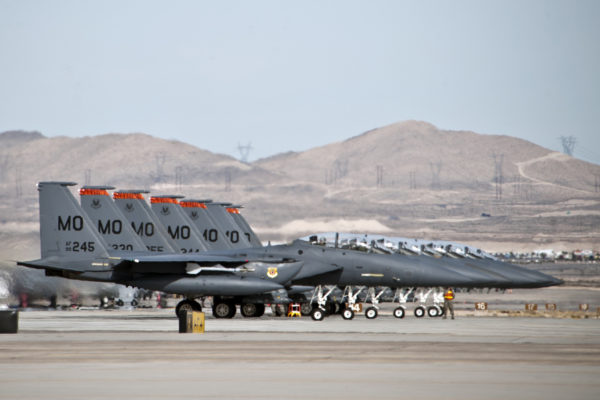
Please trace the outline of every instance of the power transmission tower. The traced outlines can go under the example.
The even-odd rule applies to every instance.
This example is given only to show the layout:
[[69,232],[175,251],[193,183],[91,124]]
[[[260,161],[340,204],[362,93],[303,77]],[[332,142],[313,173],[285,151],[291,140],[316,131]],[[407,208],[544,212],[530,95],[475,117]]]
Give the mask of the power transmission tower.
[[409,185],[410,189],[417,189],[416,176],[416,172],[415,170],[411,170],[409,173]]
[[379,165],[377,165],[376,168],[377,174],[377,178],[376,183],[377,187],[382,187],[383,185],[383,170],[384,172],[383,166]]
[[494,160],[495,170],[495,176],[494,178],[496,190],[496,200],[501,200],[502,198],[503,171],[502,170],[503,164],[504,154],[497,155],[496,153],[493,153],[492,156]]
[[247,163],[248,162],[249,154],[252,149],[251,141],[250,143],[249,141],[246,145],[242,145],[242,144],[238,142],[238,146],[237,148],[240,154],[240,159],[243,163]]
[[230,170],[228,168],[225,172],[225,190],[226,192],[230,192],[231,190],[231,185],[232,175]]
[[430,161],[430,167],[432,175],[431,186],[432,189],[439,189],[441,186],[440,179],[440,175],[443,163],[440,161],[434,163]]
[[513,195],[516,196],[520,196],[521,194],[521,175],[517,174],[518,175],[515,175],[513,180],[514,182],[513,191]]
[[166,154],[162,152],[160,152],[155,156],[156,160],[156,182],[161,182],[163,179],[163,169],[166,159]]
[[180,192],[182,191],[183,181],[183,167],[181,166],[177,166],[175,169],[175,184],[178,192]]
[[17,199],[21,199],[22,195],[22,180],[21,171],[20,167],[17,167],[15,177],[15,191],[16,197]]
[[563,152],[568,155],[572,157],[574,149],[576,142],[576,137],[572,136],[561,136],[560,138],[563,148]]

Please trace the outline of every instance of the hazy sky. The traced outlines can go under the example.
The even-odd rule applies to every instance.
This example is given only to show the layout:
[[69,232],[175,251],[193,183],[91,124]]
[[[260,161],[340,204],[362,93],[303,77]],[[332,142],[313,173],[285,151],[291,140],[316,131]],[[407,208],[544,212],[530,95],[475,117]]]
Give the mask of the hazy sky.
[[520,137],[552,149],[561,150],[559,136],[576,136],[575,156],[600,164],[600,133],[597,120],[600,116],[600,1],[256,1],[54,1],[0,0],[0,131],[14,129],[37,130],[48,136],[84,136],[115,132],[139,132],[187,142],[212,151],[238,156],[237,145],[252,142],[251,160],[290,150],[302,150],[351,137],[373,128],[408,119],[426,120],[443,129],[458,129]]

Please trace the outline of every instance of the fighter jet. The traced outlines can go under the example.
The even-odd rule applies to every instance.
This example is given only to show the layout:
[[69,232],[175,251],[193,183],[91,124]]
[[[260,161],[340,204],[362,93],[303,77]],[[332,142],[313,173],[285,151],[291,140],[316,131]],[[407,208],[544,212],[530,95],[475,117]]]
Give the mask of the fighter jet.
[[[367,299],[373,304],[364,312],[369,318],[377,317],[377,304],[386,287],[397,288],[397,298],[401,301],[406,298],[410,288],[401,293],[402,288],[413,287],[449,286],[472,288],[493,287],[529,287],[537,285],[543,286],[557,284],[557,280],[546,275],[525,277],[522,271],[506,268],[503,275],[489,268],[481,267],[467,260],[440,259],[429,257],[385,256],[344,249],[333,249],[315,248],[299,240],[290,245],[239,248],[235,250],[223,249],[237,244],[227,242],[220,245],[213,240],[209,248],[208,254],[244,256],[268,259],[268,257],[299,260],[303,262],[302,270],[296,275],[286,287],[289,296],[292,297],[315,287],[313,298],[319,306],[312,310],[313,319],[323,319],[325,309],[331,309],[332,302],[328,300],[333,291],[340,287],[345,288],[345,297],[349,310],[353,306],[358,293],[363,290],[367,291]],[[224,236],[221,226],[226,225],[227,232],[248,232],[252,230],[240,226],[232,217],[232,206],[228,203],[215,203],[204,200],[178,201],[181,196],[161,196],[160,199],[166,199],[159,210],[162,217],[158,218],[170,227],[171,232],[175,232],[187,226],[181,212],[183,207],[188,218],[187,223],[201,220],[200,215],[208,214],[203,220],[211,225],[196,225],[205,235],[213,230],[215,240]],[[422,291],[423,303],[427,298],[428,294],[433,293],[434,301],[441,302],[441,290],[435,291]],[[441,313],[440,307],[431,307],[426,310],[430,316]],[[403,315],[403,307],[398,307],[394,313],[400,319]],[[423,316],[426,308],[418,307],[415,311],[417,316]],[[344,309],[343,316],[349,319],[353,318],[353,313]],[[365,269],[360,275],[351,273],[355,267]],[[176,215],[177,223],[168,225]],[[396,275],[384,273],[393,269]],[[382,272],[382,265],[388,266]],[[229,211],[229,215],[225,214],[223,210]],[[375,277],[385,278],[378,281]]]
[[[273,261],[272,267],[248,267],[249,259],[222,255],[211,256],[205,253],[189,254],[177,254],[171,253],[153,254],[142,248],[129,224],[124,223],[125,219],[118,215],[109,220],[96,219],[96,225],[81,209],[68,188],[76,183],[64,182],[40,182],[38,186],[40,214],[41,259],[18,262],[18,265],[45,270],[46,275],[82,280],[119,283],[130,286],[179,294],[189,297],[205,295],[240,296],[250,296],[279,291],[285,293],[283,284],[291,279],[301,268],[301,263]],[[104,202],[90,203],[98,209],[112,203],[107,193],[100,193],[103,189],[91,188],[99,192],[83,194],[108,199],[109,203]],[[111,237],[121,236],[116,249],[109,247],[99,231],[104,231]],[[184,306],[193,308],[195,304],[184,301],[178,305],[178,311]]]

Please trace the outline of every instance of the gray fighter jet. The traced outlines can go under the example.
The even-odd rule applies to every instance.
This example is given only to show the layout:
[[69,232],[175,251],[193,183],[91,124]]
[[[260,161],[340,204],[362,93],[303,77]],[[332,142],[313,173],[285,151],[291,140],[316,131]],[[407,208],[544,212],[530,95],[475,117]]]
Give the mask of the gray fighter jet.
[[[301,268],[301,263],[284,263],[274,260],[272,266],[248,267],[249,259],[220,255],[211,256],[205,253],[189,254],[177,254],[173,253],[153,254],[142,248],[134,232],[121,216],[115,215],[109,220],[98,217],[95,224],[83,211],[67,187],[76,184],[67,182],[42,182],[38,184],[40,212],[41,259],[18,262],[18,265],[45,270],[46,275],[63,277],[72,279],[119,283],[124,285],[179,294],[189,297],[205,295],[224,295],[249,296],[278,291],[284,293],[284,286]],[[113,203],[105,189],[91,188],[98,191],[93,194],[88,192],[82,196],[91,196],[109,201],[91,202],[92,208],[99,209]],[[102,236],[102,231],[112,240],[116,240],[117,249],[111,248]],[[185,305],[196,306],[187,302],[179,303],[179,308]],[[271,273],[273,267],[278,274]]]
[[[470,260],[440,259],[428,257],[395,257],[349,250],[314,247],[299,240],[291,245],[250,247],[236,250],[228,250],[230,243],[219,244],[212,240],[208,254],[214,254],[256,257],[264,259],[273,258],[294,259],[303,261],[303,267],[287,287],[290,296],[316,285],[316,303],[321,306],[312,311],[314,319],[321,319],[324,315],[323,311],[334,286],[346,287],[346,298],[350,309],[356,299],[356,293],[366,289],[372,305],[366,312],[366,316],[375,317],[378,300],[383,290],[375,291],[375,287],[389,287],[399,289],[408,287],[455,286],[471,288],[492,287],[520,287],[543,286],[560,283],[547,275],[529,276],[517,267],[508,267],[503,270],[504,274],[476,264]],[[196,228],[205,233],[214,231],[213,239],[223,236],[220,224],[215,224],[214,220],[224,221],[229,217],[226,227],[230,232],[239,231],[248,232],[231,218],[233,207],[228,203],[212,203],[197,200],[177,201],[180,196],[156,197],[170,208],[161,205],[162,221],[168,223],[170,217],[178,216],[177,224],[169,225],[172,232],[183,229],[187,223],[197,221]],[[180,217],[182,208],[189,218],[187,222]],[[344,317],[352,318],[353,312],[344,311]],[[215,211],[221,211],[216,218],[210,219]],[[403,311],[398,309],[396,315],[400,316]],[[363,269],[360,274],[355,273],[358,269]],[[230,215],[222,213],[225,209]],[[213,207],[206,207],[209,203]],[[209,216],[204,215],[205,210]],[[224,249],[219,251],[213,249]]]

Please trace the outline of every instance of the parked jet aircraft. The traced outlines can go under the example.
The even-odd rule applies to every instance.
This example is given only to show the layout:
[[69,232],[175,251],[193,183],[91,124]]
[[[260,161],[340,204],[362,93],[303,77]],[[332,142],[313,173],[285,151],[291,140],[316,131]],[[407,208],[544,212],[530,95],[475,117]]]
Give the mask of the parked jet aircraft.
[[[38,186],[40,205],[40,223],[41,259],[29,261],[18,262],[19,265],[46,270],[47,275],[64,277],[72,279],[120,283],[126,285],[194,297],[202,295],[225,295],[248,296],[283,290],[283,283],[289,281],[301,268],[301,263],[290,263],[282,264],[280,260],[273,260],[273,267],[277,273],[272,273],[268,267],[248,267],[248,259],[219,255],[212,256],[205,253],[191,254],[152,254],[147,251],[123,250],[110,248],[95,226],[100,230],[110,230],[109,238],[118,232],[123,234],[122,245],[140,248],[128,224],[123,224],[124,219],[115,218],[108,223],[97,218],[95,225],[88,215],[83,212],[67,187],[75,184],[67,182],[40,182]],[[106,193],[109,203],[90,203],[100,207],[112,203]],[[178,307],[189,305],[189,302],[181,302]]]
[[[254,293],[267,292],[275,288],[260,286],[275,276],[257,276],[247,269],[235,268],[246,264],[249,259],[276,262],[287,260],[301,261],[301,265],[286,278],[286,289],[292,289],[294,285],[313,285],[317,287],[315,294],[317,304],[312,313],[313,319],[322,320],[329,295],[338,287],[346,287],[345,297],[349,307],[343,313],[344,318],[351,319],[358,293],[366,288],[372,305],[364,312],[369,319],[377,317],[377,304],[384,291],[375,287],[395,287],[400,301],[406,298],[406,292],[398,292],[403,288],[442,286],[465,287],[528,287],[554,285],[561,282],[544,274],[535,276],[508,269],[500,273],[455,259],[442,260],[431,257],[394,256],[368,253],[344,249],[320,247],[297,241],[291,245],[200,251],[201,242],[195,244],[199,252],[184,254],[153,254],[121,251],[110,255],[105,249],[104,240],[91,228],[92,224],[86,214],[78,214],[66,183],[46,183],[39,184],[42,249],[42,259],[19,264],[38,268],[72,278],[121,282],[134,286],[184,294],[189,298],[187,304],[195,307],[193,298],[206,291],[208,280],[231,290],[243,288]],[[223,265],[230,268],[212,268],[213,275],[201,274],[193,278],[187,277],[189,262],[198,265],[197,271],[208,270],[207,266]],[[162,201],[160,211],[168,215],[179,207],[177,200]],[[227,309],[236,305],[223,303],[222,311],[225,316],[234,315]],[[143,197],[127,207],[136,209],[145,204]],[[401,318],[404,314],[404,308],[400,305],[393,314]],[[174,225],[169,233],[173,237],[176,231]],[[102,226],[106,231],[106,220]]]
[[[300,240],[291,245],[256,247],[234,250],[215,251],[220,245],[209,246],[211,254],[259,257],[266,259],[270,257],[301,260],[304,267],[292,280],[287,289],[291,297],[308,289],[306,285],[317,286],[314,295],[319,306],[313,310],[313,318],[320,319],[325,315],[323,311],[330,295],[336,287],[346,287],[345,299],[351,307],[343,312],[346,318],[352,318],[351,308],[359,292],[366,289],[368,293],[367,299],[373,304],[366,311],[366,315],[374,318],[377,314],[378,300],[385,290],[380,288],[376,293],[375,287],[391,287],[397,289],[397,298],[401,301],[407,297],[408,289],[401,293],[401,288],[417,286],[457,286],[470,288],[481,287],[513,288],[520,287],[534,287],[552,285],[561,282],[546,275],[503,263],[496,265],[476,260],[424,257],[392,256],[388,255],[372,254],[342,249],[327,249],[327,257],[323,254],[325,250],[313,252],[314,246],[298,249],[297,246],[306,246]],[[169,204],[168,208],[161,208],[162,218],[177,215],[181,218],[181,206],[185,209],[188,217],[194,218],[194,211],[206,210],[212,222],[207,232],[206,227],[198,226],[206,233],[214,229],[214,238],[224,236],[220,226],[225,225],[229,232],[241,231],[239,225],[232,218],[231,210],[229,215],[222,212],[227,207],[231,208],[230,203],[212,203],[192,200],[185,202],[177,202],[178,196],[163,196],[165,204]],[[373,277],[386,277],[379,269],[383,265],[387,265],[389,270],[393,269],[402,272],[409,272],[409,279],[400,280],[396,277],[390,281],[376,281]],[[349,273],[358,265],[367,270],[359,276]],[[186,225],[183,219],[179,219],[178,225],[171,225],[172,233]],[[441,313],[439,307],[430,307],[428,311],[431,316]],[[433,292],[435,302],[441,302],[441,291]],[[425,313],[425,307],[418,307],[415,311],[419,317]],[[404,308],[398,307],[395,315],[399,317],[403,316]],[[424,302],[432,291],[420,292]],[[347,274],[329,279],[343,272]],[[324,285],[328,285],[327,289],[323,292]],[[215,219],[221,223],[215,224]]]

